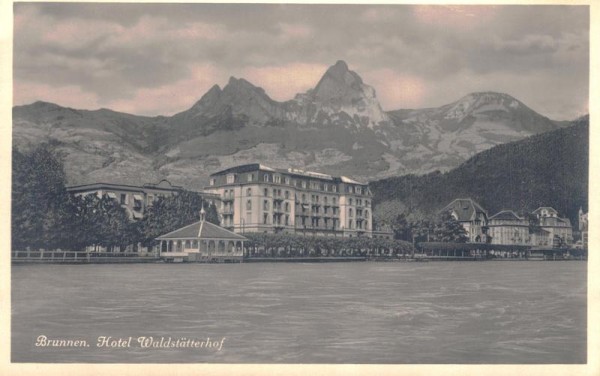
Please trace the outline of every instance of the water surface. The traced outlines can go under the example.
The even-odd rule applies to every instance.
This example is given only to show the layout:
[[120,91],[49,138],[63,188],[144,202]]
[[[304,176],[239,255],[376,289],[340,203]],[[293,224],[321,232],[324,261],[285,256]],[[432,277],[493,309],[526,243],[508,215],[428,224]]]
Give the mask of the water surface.
[[[17,362],[244,363],[586,363],[586,262],[469,262],[379,263],[373,262],[306,264],[293,263],[217,264],[44,265],[16,265],[12,267],[12,361]],[[135,339],[141,336],[169,339],[189,338],[205,341],[223,341],[223,348],[142,348],[135,346]],[[36,339],[40,334],[50,338],[87,340],[91,347],[79,348],[35,347]],[[134,339],[131,348],[97,348],[96,343],[99,336]]]

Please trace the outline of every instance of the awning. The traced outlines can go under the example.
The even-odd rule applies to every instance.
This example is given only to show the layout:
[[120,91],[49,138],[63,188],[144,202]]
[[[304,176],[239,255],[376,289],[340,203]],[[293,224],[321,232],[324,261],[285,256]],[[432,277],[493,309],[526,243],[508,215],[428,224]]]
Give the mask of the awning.
[[115,199],[117,198],[117,195],[113,192],[107,192],[107,196],[110,198]]
[[142,196],[138,194],[134,194],[133,196],[135,200],[143,201],[143,197]]

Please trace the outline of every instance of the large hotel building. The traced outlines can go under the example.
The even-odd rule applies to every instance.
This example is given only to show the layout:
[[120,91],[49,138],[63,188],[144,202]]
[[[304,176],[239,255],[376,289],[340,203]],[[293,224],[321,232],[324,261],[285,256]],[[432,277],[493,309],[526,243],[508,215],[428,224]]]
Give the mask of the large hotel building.
[[293,169],[275,169],[259,164],[248,164],[230,168],[210,175],[210,185],[206,187],[205,192],[217,194],[221,197],[222,226],[238,233],[264,232],[271,233],[291,233],[320,236],[372,237],[372,195],[367,184],[359,182],[343,176],[339,177]]

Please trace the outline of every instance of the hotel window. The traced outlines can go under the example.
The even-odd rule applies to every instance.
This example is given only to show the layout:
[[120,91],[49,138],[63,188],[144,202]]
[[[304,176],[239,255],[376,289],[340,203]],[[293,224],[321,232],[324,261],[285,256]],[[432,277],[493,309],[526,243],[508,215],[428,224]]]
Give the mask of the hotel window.
[[277,195],[277,191],[274,187],[272,191],[273,191],[273,197],[276,197]]
[[246,194],[247,196],[251,196],[252,194],[252,190],[251,188],[247,188]]
[[285,225],[288,226],[289,224],[289,215],[286,215],[285,218]]
[[263,224],[268,224],[268,217],[269,219],[268,213],[264,213],[263,216]]
[[263,178],[265,182],[269,182],[269,175],[267,174],[266,173],[263,177]]
[[333,185],[335,186],[332,186],[332,190],[333,192],[337,192],[337,186]]
[[349,205],[353,205],[353,199],[351,198],[349,198]]
[[120,197],[120,204],[125,205],[128,203],[127,196],[127,194],[121,194]]
[[324,184],[324,191],[328,192],[329,191],[329,187],[328,184]]
[[289,199],[290,195],[290,192],[286,190],[285,193],[285,199]]
[[198,248],[198,242],[197,240],[193,240],[192,245],[193,248]]
[[148,197],[148,204],[152,204],[154,201],[154,196],[151,194],[149,194]]
[[269,202],[268,200],[264,200],[263,205],[263,209],[265,210],[269,210]]
[[348,224],[348,229],[352,229],[352,227],[353,223],[351,219],[349,219]]
[[264,196],[267,197],[268,197],[268,190],[266,187],[264,190]]
[[252,202],[249,198],[249,200],[247,200],[246,205],[246,210],[252,210]]
[[279,183],[281,183],[281,176],[277,175],[275,175],[274,179],[275,183],[281,184]]
[[285,210],[287,212],[289,212],[289,209],[290,207],[288,202],[285,202],[285,206],[284,204]]
[[304,189],[306,189],[307,184],[306,181],[302,181],[301,183],[301,187]]
[[365,202],[365,206],[368,207],[369,207],[370,203],[367,199]]
[[305,202],[306,200],[306,195],[304,194],[302,194],[302,202]]
[[357,186],[356,190],[358,194],[362,194],[362,188],[358,187]]
[[337,200],[334,196],[332,199],[332,204],[335,206],[337,202]]
[[352,217],[353,216],[353,212],[351,208],[349,210],[349,217]]
[[365,210],[365,217],[368,217],[369,215],[369,211],[367,210]]
[[253,180],[253,174],[248,174],[247,176],[247,180],[248,182],[252,182]]
[[226,178],[227,182],[227,184],[231,184],[234,183],[235,179],[235,175],[233,174],[228,174]]
[[212,178],[210,180],[210,185],[213,186],[215,185],[215,180],[216,179]]
[[290,180],[289,177],[285,177],[284,180],[285,184],[288,185],[290,184]]

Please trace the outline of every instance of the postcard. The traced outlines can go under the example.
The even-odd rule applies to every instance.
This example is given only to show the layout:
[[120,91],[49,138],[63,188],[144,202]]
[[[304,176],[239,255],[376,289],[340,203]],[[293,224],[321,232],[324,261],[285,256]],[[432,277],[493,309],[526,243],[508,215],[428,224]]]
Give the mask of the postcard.
[[2,43],[6,66],[2,78],[6,108],[3,147],[6,166],[2,215],[6,219],[3,297],[3,369],[10,375],[44,372],[93,375],[124,371],[133,374],[417,374],[484,374],[507,373],[584,375],[598,373],[598,336],[594,244],[596,162],[589,119],[594,117],[596,7],[589,2],[533,4],[173,3],[3,2],[7,24]]

